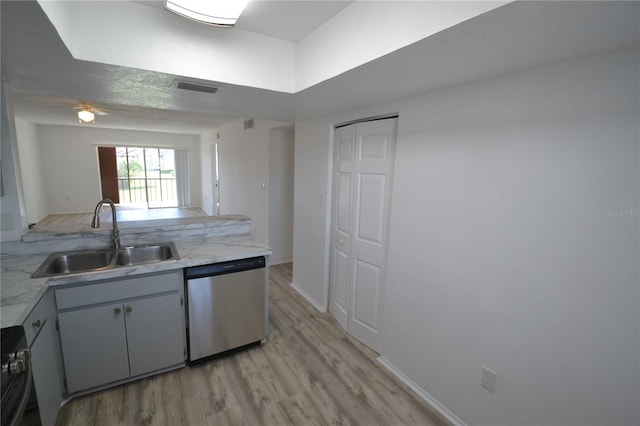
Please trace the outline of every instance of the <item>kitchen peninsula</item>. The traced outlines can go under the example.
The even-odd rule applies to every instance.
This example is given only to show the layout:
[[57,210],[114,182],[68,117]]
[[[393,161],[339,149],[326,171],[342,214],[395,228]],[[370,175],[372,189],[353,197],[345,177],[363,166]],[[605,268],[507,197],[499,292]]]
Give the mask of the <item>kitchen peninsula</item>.
[[[239,216],[198,217],[126,222],[121,224],[119,233],[109,224],[95,230],[84,224],[61,225],[31,230],[23,236],[21,241],[1,244],[1,328],[22,326],[30,349],[31,367],[38,403],[38,415],[43,425],[54,425],[62,402],[73,397],[185,366],[188,361],[187,340],[186,300],[183,270],[187,268],[258,257],[267,265],[271,249],[263,243],[256,241],[251,234],[251,219]],[[53,252],[71,256],[73,251],[86,250],[92,253],[113,250],[114,257],[122,251],[167,242],[175,247],[178,255],[169,260],[142,262],[131,265],[123,262],[112,268],[92,268],[90,272],[70,273],[64,270],[45,278],[31,278],[34,272]],[[267,335],[268,299],[268,268],[264,268],[264,282],[260,278],[259,302],[263,299],[264,332],[259,339]],[[112,250],[114,237],[119,235],[119,242]]]
[[30,278],[32,274],[50,253],[54,252],[108,247],[110,243],[110,225],[106,224],[102,229],[91,229],[88,224],[84,227],[72,226],[62,226],[39,232],[31,232],[24,235],[21,242],[2,243],[0,260],[2,267],[1,278],[1,326],[7,327],[21,324],[49,287],[152,273],[249,257],[271,255],[271,249],[265,244],[254,239],[251,234],[251,218],[239,215],[201,217],[124,222],[120,223],[122,245],[132,245],[168,241],[174,241],[180,257],[178,260],[145,264],[102,271],[68,275],[50,278]]

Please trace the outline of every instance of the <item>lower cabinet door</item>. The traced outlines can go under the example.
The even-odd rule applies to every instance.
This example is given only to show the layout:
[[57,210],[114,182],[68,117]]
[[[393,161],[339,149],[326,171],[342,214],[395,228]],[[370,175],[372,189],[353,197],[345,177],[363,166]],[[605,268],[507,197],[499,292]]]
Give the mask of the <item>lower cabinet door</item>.
[[54,351],[56,351],[58,346],[54,339],[56,331],[55,324],[51,321],[47,321],[43,326],[43,328],[31,347],[31,362],[41,421],[43,426],[51,426],[55,425],[62,398],[61,380],[58,369],[56,357]]
[[62,349],[66,374],[68,391],[70,393],[119,380],[129,376],[129,367],[127,353],[127,344],[125,326],[125,313],[121,303],[60,313],[58,317]]
[[178,293],[130,302],[126,302],[124,306],[126,317],[127,336],[129,352],[129,358],[131,375],[134,376],[177,365],[185,361],[185,332],[183,310]]
[[63,370],[59,339],[55,324],[57,314],[53,291],[47,291],[42,297],[36,306],[25,320],[23,325],[29,339],[28,343],[31,350],[31,364],[33,372],[33,380],[38,402],[38,409],[42,426],[55,426],[63,394]]

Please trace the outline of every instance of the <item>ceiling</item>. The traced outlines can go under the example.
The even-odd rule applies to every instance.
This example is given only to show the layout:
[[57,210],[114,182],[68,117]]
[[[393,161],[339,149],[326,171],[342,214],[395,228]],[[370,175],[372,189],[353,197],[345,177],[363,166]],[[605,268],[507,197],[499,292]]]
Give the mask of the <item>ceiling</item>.
[[[97,116],[97,127],[134,129],[199,134],[239,118],[252,117],[290,122],[294,118],[293,97],[289,94],[177,76],[163,73],[76,60],[70,54],[45,14],[35,1],[12,2],[2,2],[2,29],[3,81],[10,82],[14,110],[19,118],[35,123],[48,124],[79,125],[72,108],[83,102],[96,106],[108,113],[108,118]],[[295,42],[346,7],[351,1],[251,1],[238,22],[237,28],[288,41]],[[217,86],[220,90],[215,95],[177,90],[172,82],[177,79]],[[163,1],[135,1],[135,3],[165,11]]]
[[[72,106],[82,101],[93,103],[109,112],[108,117],[98,117],[94,126],[198,134],[240,118],[257,118],[286,122],[372,105],[438,89],[581,56],[622,49],[639,48],[640,2],[597,2],[593,1],[551,2],[517,1],[483,14],[294,94],[216,82],[202,82],[216,85],[220,90],[214,95],[176,90],[171,83],[181,76],[73,59],[37,2],[32,1],[2,1],[2,79],[6,86],[17,117],[35,123],[78,125]],[[350,2],[280,1],[259,1],[249,7],[238,23],[239,28],[290,41],[298,40],[348,5]],[[144,2],[150,7],[162,7],[161,1]]]
[[[254,0],[249,2],[236,24],[236,28],[291,42],[297,42],[350,4],[353,1],[318,1],[304,0],[306,1]],[[137,3],[163,10],[165,9],[163,0],[156,0],[150,1],[138,0]]]

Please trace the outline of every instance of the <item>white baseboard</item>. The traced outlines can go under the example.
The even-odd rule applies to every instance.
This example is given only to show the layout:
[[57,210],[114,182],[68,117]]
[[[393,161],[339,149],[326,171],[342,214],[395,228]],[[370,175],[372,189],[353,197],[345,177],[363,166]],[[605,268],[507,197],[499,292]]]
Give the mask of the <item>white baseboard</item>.
[[327,311],[326,307],[321,306],[321,305],[307,294],[303,289],[298,286],[293,282],[289,285],[294,289],[300,294],[310,303],[318,310],[323,313]]
[[464,422],[453,413],[446,407],[434,398],[402,372],[382,356],[381,356],[376,359],[382,365],[402,382],[412,390],[440,414],[455,426],[467,426]]

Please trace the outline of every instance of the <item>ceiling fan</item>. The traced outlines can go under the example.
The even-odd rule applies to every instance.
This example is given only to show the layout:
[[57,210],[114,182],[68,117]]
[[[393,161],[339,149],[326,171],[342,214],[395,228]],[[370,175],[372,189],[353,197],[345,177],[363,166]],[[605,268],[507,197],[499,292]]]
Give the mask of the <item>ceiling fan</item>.
[[83,100],[32,96],[29,98],[33,104],[46,108],[63,109],[72,109],[76,111],[78,121],[80,124],[95,123],[96,119],[96,116],[106,116],[113,111],[121,111],[125,112],[124,110],[109,106],[98,106],[94,103]]
[[82,102],[78,105],[73,107],[73,109],[77,110],[78,121],[80,124],[89,123],[95,124],[95,115],[104,116],[109,115],[106,111],[91,104]]

